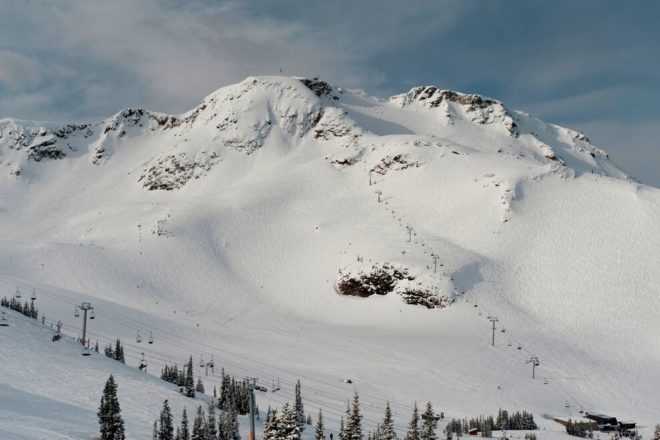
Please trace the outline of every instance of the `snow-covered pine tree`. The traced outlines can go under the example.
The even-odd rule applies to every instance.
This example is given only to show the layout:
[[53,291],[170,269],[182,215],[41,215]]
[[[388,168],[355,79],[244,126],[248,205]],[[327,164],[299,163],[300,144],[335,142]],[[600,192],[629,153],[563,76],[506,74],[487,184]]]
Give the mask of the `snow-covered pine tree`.
[[168,403],[168,399],[163,402],[163,407],[160,414],[159,423],[158,440],[173,440],[173,436],[174,430],[172,417],[171,410]]
[[656,424],[654,435],[654,440],[660,440],[660,424],[658,424],[657,426]]
[[324,425],[323,417],[321,409],[319,409],[319,412],[316,426],[315,431],[315,440],[325,440]]
[[124,363],[125,363],[125,360],[123,347],[120,341],[120,339],[117,339],[116,342],[115,349],[113,353],[113,358],[118,361]]
[[157,420],[155,420],[153,426],[152,436],[152,440],[158,440],[158,424]]
[[353,399],[352,406],[349,418],[347,422],[346,428],[348,436],[345,440],[363,440],[362,423],[362,417],[360,409],[359,398],[357,391],[355,391]]
[[195,391],[200,393],[204,393],[204,387],[201,380],[201,377],[199,377],[198,380],[197,385],[196,383]]
[[215,408],[216,404],[215,399],[211,399],[208,406],[207,430],[209,440],[216,440],[218,434],[217,430],[216,413]]
[[397,436],[394,428],[392,416],[389,401],[386,404],[385,413],[383,421],[378,432],[378,436],[379,440],[397,440]]
[[424,420],[420,434],[420,440],[437,440],[437,436],[435,431],[437,427],[437,422],[434,417],[434,413],[433,408],[431,402],[428,402],[427,405],[426,410],[423,416]]
[[313,424],[313,420],[312,419],[311,414],[308,413],[306,419],[306,425],[311,425]]
[[186,396],[191,398],[195,398],[195,385],[193,373],[193,363],[191,355],[189,361],[186,367],[184,387],[184,392]]
[[221,426],[222,436],[223,440],[240,440],[239,427],[236,408],[234,406],[227,404],[228,408],[223,409],[221,417]]
[[193,425],[192,435],[191,440],[207,440],[208,436],[206,427],[205,416],[201,405],[197,408],[197,413]]
[[99,353],[99,345],[98,340],[96,340],[95,347],[94,346],[94,351],[97,353]]
[[101,436],[100,440],[125,440],[124,424],[117,395],[117,387],[111,374],[105,385],[99,409],[98,416]]
[[342,415],[340,418],[340,425],[338,435],[339,440],[343,440],[347,439],[346,424],[345,426],[344,418]]
[[185,407],[183,409],[181,422],[180,426],[177,430],[179,437],[180,440],[190,440],[190,436],[189,421],[187,415],[187,411]]
[[295,414],[296,422],[300,428],[301,432],[304,428],[306,420],[302,398],[301,393],[301,383],[298,379],[295,388],[295,394],[294,407],[293,407]]
[[270,408],[269,408],[267,421],[264,426],[263,440],[280,440],[279,433],[280,426],[279,425],[279,418],[276,410],[270,411]]
[[419,422],[419,416],[418,409],[416,401],[414,404],[412,416],[408,426],[408,430],[405,436],[405,440],[420,440],[420,434],[418,420]]
[[224,368],[223,370],[222,381],[221,385],[220,398],[220,407],[223,411],[231,406],[230,402],[231,398],[230,397],[230,390],[231,386],[230,379],[229,375],[224,374]]
[[282,408],[282,415],[279,422],[278,434],[280,439],[287,440],[299,440],[301,436],[301,429],[298,423],[296,407],[290,407],[286,402]]

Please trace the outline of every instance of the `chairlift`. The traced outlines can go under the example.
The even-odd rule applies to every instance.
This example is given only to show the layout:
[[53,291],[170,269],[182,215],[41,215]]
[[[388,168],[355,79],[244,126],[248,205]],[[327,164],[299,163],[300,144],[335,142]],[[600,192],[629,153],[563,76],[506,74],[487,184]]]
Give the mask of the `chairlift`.
[[19,288],[17,286],[15,296],[16,299],[21,299],[21,293]]
[[202,368],[205,367],[205,364],[203,360],[203,355],[200,355],[200,362],[199,366]]
[[547,385],[549,383],[547,378],[544,378],[544,384]]
[[83,348],[82,351],[82,356],[91,356],[92,352],[92,351],[89,347],[89,346],[88,342],[86,345],[85,341],[82,341]]
[[211,369],[213,374],[214,363],[213,356],[212,354],[211,359],[208,363],[208,365]]
[[90,316],[90,320],[96,319],[95,318],[95,314],[94,309],[91,309]]
[[2,315],[0,319],[0,326],[4,327],[9,326],[8,322],[5,315],[6,315],[5,312],[2,312]]
[[581,414],[585,413],[584,412],[584,410],[582,406],[581,405],[579,412]]
[[522,348],[519,344],[517,348],[518,350],[522,350]]
[[37,298],[36,293],[36,289],[33,288],[32,294],[31,297],[31,301],[35,301]]
[[501,333],[505,333],[506,332],[505,328],[502,328],[501,331]]
[[480,310],[478,314],[479,316],[483,315],[483,314]]
[[152,332],[150,332],[150,336],[148,342],[149,344],[153,344],[154,342],[153,335],[152,337]]
[[144,352],[141,353],[142,357],[140,363],[138,367],[140,371],[146,371],[147,365],[147,363],[144,356]]
[[139,330],[137,331],[136,342],[141,344],[142,340]]
[[74,317],[79,317],[80,315],[80,313],[77,305],[74,312]]
[[277,381],[276,383],[274,378],[273,380],[273,384],[272,385],[271,392],[275,392],[280,390],[280,382],[278,377]]

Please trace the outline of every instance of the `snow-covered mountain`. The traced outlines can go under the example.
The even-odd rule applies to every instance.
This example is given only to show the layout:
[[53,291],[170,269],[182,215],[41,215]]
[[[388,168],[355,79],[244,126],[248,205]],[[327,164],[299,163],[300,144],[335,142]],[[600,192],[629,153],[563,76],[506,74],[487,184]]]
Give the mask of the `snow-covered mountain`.
[[[185,115],[168,115],[140,109],[125,109],[103,122],[59,124],[0,119],[0,250],[2,294],[11,295],[17,287],[38,289],[40,310],[73,326],[72,304],[89,299],[100,315],[91,327],[92,339],[134,338],[137,331],[152,333],[158,343],[142,349],[154,363],[196,355],[213,356],[235,374],[282,381],[281,401],[297,377],[307,385],[310,408],[323,407],[331,424],[337,422],[354,387],[369,405],[366,423],[374,426],[388,398],[403,428],[414,400],[431,401],[448,415],[469,417],[503,408],[532,410],[538,417],[595,409],[649,426],[660,421],[660,342],[656,330],[660,322],[660,190],[633,182],[580,132],[545,123],[490,98],[421,86],[385,101],[314,79],[255,77],[214,92]],[[542,361],[534,381],[527,360],[533,355]],[[498,317],[495,346],[491,348],[491,316]]]

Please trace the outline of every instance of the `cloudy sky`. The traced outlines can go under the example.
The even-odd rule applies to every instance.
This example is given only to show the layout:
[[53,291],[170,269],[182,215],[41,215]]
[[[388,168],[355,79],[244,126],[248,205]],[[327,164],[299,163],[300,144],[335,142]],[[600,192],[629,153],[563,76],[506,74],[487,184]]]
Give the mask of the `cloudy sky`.
[[416,85],[431,85],[500,98],[510,108],[523,110],[548,121],[583,131],[599,146],[607,150],[618,164],[645,183],[660,186],[660,3],[648,1],[490,1],[354,0],[350,1],[276,0],[213,1],[209,0],[49,0],[0,0],[0,117],[65,121],[102,119],[124,107],[139,106],[166,112],[182,112],[196,105],[207,93],[250,75],[277,74],[281,68],[286,75],[319,76],[335,84],[351,88],[361,88],[381,98],[405,91]]

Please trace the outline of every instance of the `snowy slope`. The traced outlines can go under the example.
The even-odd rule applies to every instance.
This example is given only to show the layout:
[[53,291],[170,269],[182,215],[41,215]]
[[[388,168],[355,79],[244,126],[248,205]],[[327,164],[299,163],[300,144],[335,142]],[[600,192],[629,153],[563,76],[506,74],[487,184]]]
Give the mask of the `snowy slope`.
[[[323,408],[335,424],[355,387],[370,405],[367,423],[374,426],[386,399],[391,399],[400,428],[405,425],[413,401],[431,400],[449,415],[468,416],[494,412],[500,407],[532,410],[539,417],[584,409],[606,412],[650,426],[660,414],[659,343],[654,330],[659,325],[660,190],[633,182],[581,133],[545,123],[487,98],[422,86],[384,101],[317,81],[258,76],[219,90],[185,115],[168,115],[131,108],[99,123],[62,125],[10,120],[0,120],[0,229],[3,294],[11,295],[17,286],[40,289],[40,310],[75,329],[72,305],[89,299],[98,310],[91,337],[134,339],[137,331],[152,332],[159,344],[133,351],[152,351],[153,362],[185,361],[189,354],[212,356],[238,376],[256,376],[267,384],[280,377],[283,393],[266,395],[274,406],[286,400],[297,377],[314,393],[308,405]],[[362,298],[339,295],[337,281],[387,262],[408,270],[415,280],[401,282],[393,293]],[[438,310],[404,303],[404,295],[415,288],[455,302]],[[533,355],[540,357],[539,379],[532,381],[526,360]],[[495,347],[490,347],[490,314],[499,318]],[[410,243],[406,225],[415,229]],[[431,253],[438,256],[436,273]]]

